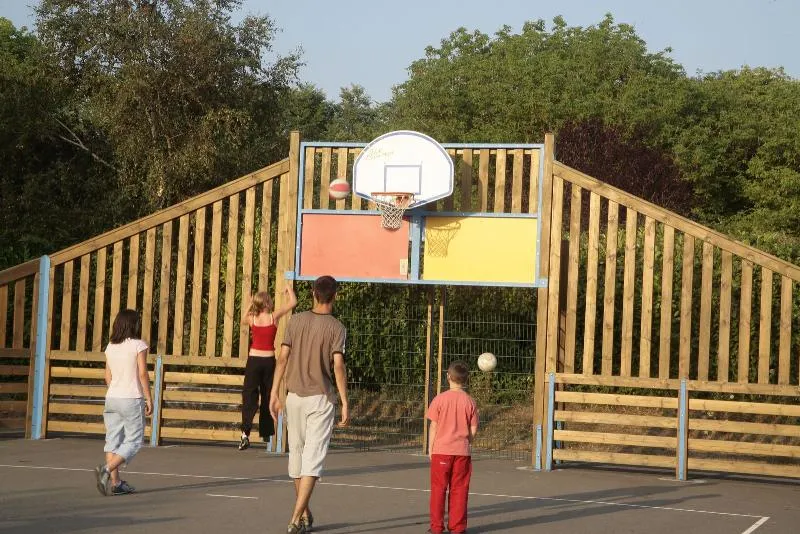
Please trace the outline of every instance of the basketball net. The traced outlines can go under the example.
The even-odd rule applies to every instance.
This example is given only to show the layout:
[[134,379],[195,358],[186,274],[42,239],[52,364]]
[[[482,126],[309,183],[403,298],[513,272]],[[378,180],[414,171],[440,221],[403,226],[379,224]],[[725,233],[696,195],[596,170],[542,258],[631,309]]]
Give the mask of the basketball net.
[[435,227],[430,227],[426,228],[426,251],[433,257],[443,257],[447,256],[448,248],[449,244],[460,227],[460,223],[454,222],[446,225]]
[[414,194],[406,192],[374,192],[372,197],[381,213],[382,221],[382,226],[387,229],[397,229],[401,227],[404,213],[413,200]]

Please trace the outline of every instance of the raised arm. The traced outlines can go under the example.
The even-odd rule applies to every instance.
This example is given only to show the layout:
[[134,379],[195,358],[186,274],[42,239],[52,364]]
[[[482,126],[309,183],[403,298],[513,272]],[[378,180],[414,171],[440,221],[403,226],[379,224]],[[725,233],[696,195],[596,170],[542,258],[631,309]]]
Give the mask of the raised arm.
[[334,373],[336,381],[336,384],[341,402],[341,420],[338,426],[343,427],[347,425],[349,421],[349,405],[347,397],[347,375],[346,366],[343,354],[340,352],[335,352],[333,356],[334,358]]
[[[243,305],[242,309],[242,313],[241,324],[244,325],[251,325],[252,316],[250,314],[250,310],[252,306],[253,300],[253,295],[251,294],[247,302],[246,306]],[[243,302],[244,305],[244,299]]]
[[292,311],[296,307],[298,302],[296,295],[290,282],[287,282],[284,292],[287,299],[283,306],[279,309],[276,309],[273,313],[273,319],[276,323],[280,317]]
[[150,387],[149,376],[147,366],[147,350],[142,350],[137,355],[137,360],[138,376],[141,387],[141,389],[145,399],[145,415],[149,416],[152,414],[153,406]]

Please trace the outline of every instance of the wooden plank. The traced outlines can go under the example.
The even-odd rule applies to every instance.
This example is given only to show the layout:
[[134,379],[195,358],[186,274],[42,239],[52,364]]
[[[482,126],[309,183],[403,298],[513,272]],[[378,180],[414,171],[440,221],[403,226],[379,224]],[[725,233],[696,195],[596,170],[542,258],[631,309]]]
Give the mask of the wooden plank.
[[435,288],[430,286],[426,288],[427,302],[426,333],[425,356],[425,371],[423,399],[423,426],[422,455],[427,454],[429,449],[428,445],[429,437],[429,426],[427,423],[428,410],[430,402],[430,394],[432,390],[431,380],[430,382],[431,370],[432,342],[433,314],[433,307],[435,296]]
[[103,404],[88,404],[66,403],[50,402],[50,413],[77,415],[86,415],[103,416],[104,407]]
[[56,421],[50,420],[47,424],[47,431],[75,433],[98,434],[105,434],[105,427],[104,423],[91,423],[62,421]]
[[579,374],[560,374],[556,374],[556,383],[563,384],[634,388],[649,389],[678,390],[680,384],[679,380],[659,379],[646,379],[635,377],[601,376],[599,375],[590,376]]
[[192,373],[171,371],[165,372],[165,383],[196,384],[224,385],[241,387],[243,384],[243,374],[223,374],[201,373]]
[[24,344],[25,308],[25,294],[27,279],[23,278],[15,282],[14,287],[14,303],[13,326],[13,330],[12,347],[17,348],[23,348]]
[[[41,281],[41,273],[37,273],[33,278],[31,317],[29,328],[29,356],[27,364],[27,376],[28,388],[26,392],[26,397],[27,405],[23,413],[25,421],[24,436],[27,440],[33,438],[33,429],[34,407],[36,399],[36,380],[32,378],[36,376],[37,359],[36,356],[36,340],[38,328],[39,297],[39,289]],[[47,320],[43,325],[47,326]]]
[[22,431],[25,427],[25,417],[18,417],[14,418],[10,417],[5,417],[0,420],[0,430],[6,431],[15,430]]
[[212,441],[234,441],[238,440],[241,434],[239,430],[228,430],[222,429],[218,430],[186,428],[162,427],[160,430],[162,438],[187,439],[192,439]]
[[[304,182],[303,197],[303,209],[312,209],[314,206],[314,194],[315,149],[314,147],[306,147],[305,152]],[[354,201],[356,197],[354,194]]]
[[[369,209],[375,209],[374,203],[369,203],[357,195],[353,194],[352,197],[352,209],[357,210],[361,210],[365,209],[369,204]],[[362,150],[361,148],[351,147],[349,150],[349,154],[353,159],[354,162]],[[351,187],[352,185],[352,179],[351,181]]]
[[222,357],[232,357],[233,339],[233,325],[240,323],[235,316],[236,276],[238,245],[239,201],[239,195],[237,194],[229,198],[228,229],[226,242],[227,256],[224,307]]
[[[458,185],[455,181],[455,175],[454,177],[453,190],[452,194],[444,198],[442,202],[443,204],[444,211],[454,211],[454,196]],[[447,153],[450,158],[453,162],[454,168],[455,170],[456,149],[446,149]],[[434,205],[437,203],[433,203]]]
[[6,340],[7,321],[8,317],[7,313],[8,309],[8,286],[4,285],[0,287],[0,349],[5,348]]
[[785,276],[781,276],[780,316],[779,352],[778,363],[778,384],[784,385],[788,385],[790,381],[790,360],[792,329],[792,280]]
[[800,406],[791,404],[778,404],[758,402],[747,402],[727,401],[700,399],[690,399],[689,404],[689,409],[694,411],[717,412],[726,412],[738,414],[746,414],[769,415],[784,417],[800,417]]
[[[255,225],[255,187],[247,190],[245,197],[245,207],[243,245],[242,266],[241,307],[246,306],[247,298],[252,294],[253,262],[254,229]],[[249,330],[248,325],[240,321],[239,332],[239,358],[246,358],[249,351]]]
[[631,415],[618,413],[608,412],[604,413],[561,410],[555,410],[554,416],[556,421],[599,424],[622,426],[675,429],[677,425],[677,418],[671,417]]
[[516,149],[512,151],[513,159],[512,184],[511,213],[521,213],[522,209],[523,175],[523,149]]
[[590,404],[620,406],[629,406],[653,408],[668,409],[678,409],[678,398],[657,397],[653,396],[613,394],[575,392],[567,391],[556,391],[556,402],[583,404]]
[[605,452],[599,452],[585,451],[570,449],[557,449],[553,451],[553,459],[563,461],[576,461],[623,465],[645,466],[650,467],[674,468],[676,460],[675,457],[667,456]]
[[688,466],[690,470],[714,471],[718,472],[751,474],[765,476],[788,477],[800,477],[800,467],[788,465],[772,464],[756,462],[750,462],[694,458],[688,458]]
[[[581,219],[582,191],[579,186],[571,186],[568,263],[566,305],[566,317],[564,347],[565,357],[563,372],[573,373],[575,368],[576,330],[577,326],[577,309],[579,262],[581,231]],[[515,165],[517,156],[515,154]]]
[[530,158],[529,181],[528,213],[539,213],[539,187],[540,165],[540,149],[535,149],[531,151]]
[[738,383],[726,383],[689,380],[687,383],[690,391],[699,391],[725,393],[759,395],[788,396],[796,396],[800,395],[800,387],[796,386],[788,386],[768,384]]
[[690,368],[691,346],[692,302],[694,260],[695,250],[695,242],[693,236],[684,234],[683,239],[682,271],[681,284],[680,318],[679,335],[680,342],[679,353],[679,374],[678,378],[688,378]]
[[653,204],[629,194],[558,162],[554,166],[554,173],[571,182],[578,184],[585,189],[596,192],[606,198],[629,206],[641,213],[654,218],[660,222],[692,236],[702,241],[707,242],[721,249],[729,251],[752,263],[756,263],[782,275],[788,276],[796,281],[800,281],[800,267],[750,246],[733,240],[722,234]]
[[105,353],[100,351],[86,352],[52,350],[48,358],[53,361],[92,361],[105,362],[106,360]]
[[172,243],[172,230],[173,226],[172,221],[163,223],[162,232],[161,266],[159,284],[159,304],[158,333],[157,352],[163,355],[167,350],[167,340],[169,321],[170,285],[171,269]]
[[332,148],[327,147],[319,149],[322,154],[321,165],[321,182],[319,194],[319,203],[320,209],[329,209],[330,207],[329,186],[331,179]]
[[40,261],[39,257],[29,261],[0,271],[0,287],[9,285],[19,279],[36,274],[39,270]]
[[28,389],[28,384],[26,380],[22,382],[15,382],[11,383],[7,382],[0,382],[0,394],[16,394],[27,393]]
[[598,279],[599,249],[600,211],[600,197],[595,193],[590,193],[590,202],[588,236],[586,290],[585,315],[584,322],[584,340],[582,370],[584,375],[592,375],[594,371],[594,350],[595,344],[597,293]]
[[730,333],[732,278],[732,254],[727,251],[722,251],[721,258],[719,326],[718,347],[717,364],[718,368],[717,377],[717,381],[722,382],[729,382],[730,340]]
[[739,341],[738,364],[737,381],[740,383],[749,383],[750,340],[751,334],[750,329],[752,286],[752,263],[742,259],[741,286],[739,324]]
[[20,412],[24,413],[27,407],[27,401],[23,400],[4,400],[0,402],[0,413],[7,414],[20,413]]
[[240,392],[234,393],[213,392],[203,391],[180,391],[167,389],[164,393],[164,401],[171,401],[194,402],[200,403],[219,404],[240,404],[242,399]]
[[[41,420],[42,432],[41,439],[47,439],[47,423],[49,415],[48,402],[50,391],[50,375],[49,370],[51,362],[50,359],[52,351],[52,346],[54,325],[49,325],[45,330],[46,334],[45,349],[45,353],[44,382],[41,395],[37,400],[41,402],[42,412]],[[54,290],[48,291],[48,299],[46,311],[46,317],[51,318],[54,316],[55,304]],[[48,288],[55,288],[55,266],[51,264],[48,274]]]
[[0,376],[28,376],[29,372],[29,365],[0,365]]
[[51,384],[50,389],[50,394],[54,396],[68,396],[94,398],[104,398],[108,387],[104,384],[90,385],[62,384]]
[[674,228],[665,225],[663,239],[661,293],[659,348],[659,378],[668,379],[670,375],[670,355],[672,316],[673,277],[674,263]]
[[742,434],[752,434],[776,436],[784,436],[797,438],[800,437],[800,426],[796,425],[787,425],[763,423],[752,423],[736,421],[718,420],[710,420],[694,418],[689,420],[689,430],[713,431]]
[[709,373],[711,325],[712,283],[712,279],[714,263],[714,246],[703,242],[701,295],[700,310],[700,323],[698,353],[698,380],[708,380]]
[[75,344],[76,350],[81,351],[85,350],[86,346],[86,331],[88,315],[88,303],[89,283],[91,264],[91,259],[89,253],[81,257],[80,264],[79,287],[79,294],[77,318],[76,343]]
[[51,366],[51,378],[63,378],[90,379],[103,380],[105,375],[105,369],[97,367],[96,368],[82,367],[69,367]]
[[[553,177],[552,184],[552,213],[550,225],[550,249],[548,291],[547,340],[557,340],[559,331],[561,268],[561,245],[563,210],[564,183],[559,177]],[[558,343],[548,343],[547,352],[546,372],[552,372],[557,371]]]
[[677,441],[675,437],[652,436],[641,435],[621,434],[598,432],[568,431],[566,430],[554,430],[554,440],[565,442],[602,444],[607,445],[619,445],[641,447],[660,448],[673,449],[677,448]]
[[[337,171],[336,175],[337,179],[346,180],[348,172],[348,150],[345,146],[337,149]],[[337,210],[344,210],[346,207],[346,198],[335,201],[335,206]]]
[[626,208],[626,229],[623,283],[623,293],[621,357],[620,375],[625,376],[632,376],[632,363],[634,316],[634,302],[636,278],[636,254],[638,223],[638,214],[634,209]]
[[210,255],[210,269],[208,295],[208,306],[207,329],[205,356],[213,356],[216,352],[217,331],[218,317],[218,304],[221,252],[222,201],[218,201],[213,204],[212,213],[212,233]]
[[461,198],[460,211],[464,212],[468,212],[472,211],[472,193],[473,171],[473,150],[468,148],[462,152],[462,157],[460,177],[461,183]]
[[111,297],[109,313],[113,321],[120,309],[121,293],[121,287],[123,244],[121,240],[113,244],[112,267],[112,274]]
[[205,240],[205,219],[206,211],[204,207],[195,211],[194,224],[194,256],[192,276],[192,293],[190,317],[189,350],[189,354],[193,356],[199,356],[200,352],[200,336],[201,332],[203,284],[204,272]]
[[446,288],[442,286],[440,289],[439,310],[438,314],[439,320],[438,328],[437,361],[437,380],[436,389],[437,395],[441,393],[442,389],[443,367],[444,345],[445,314],[446,298]]
[[495,171],[494,204],[494,213],[503,213],[505,209],[506,169],[507,157],[507,149],[498,149],[496,152]]
[[613,369],[614,326],[617,255],[618,223],[618,203],[609,200],[606,240],[606,258],[604,292],[602,347],[602,374],[608,376],[612,375]]
[[762,266],[761,273],[761,296],[760,307],[759,330],[758,362],[757,367],[758,371],[757,380],[759,384],[766,384],[770,382],[771,329],[772,325],[772,305],[773,283],[773,272]]
[[[211,422],[240,423],[242,416],[240,411],[219,411],[184,409],[165,408],[162,412],[162,418],[165,420],[204,421]],[[258,413],[256,413],[253,423],[257,425],[258,419]]]
[[259,278],[258,287],[259,291],[266,291],[268,288],[268,283],[271,257],[270,253],[271,235],[271,229],[273,216],[272,211],[272,182],[264,185],[262,193],[261,229],[259,253]]
[[186,286],[188,254],[188,248],[190,217],[188,214],[180,217],[179,222],[179,231],[177,255],[177,262],[173,324],[172,354],[183,353],[184,323]]
[[644,230],[643,270],[642,277],[642,293],[640,321],[639,377],[647,378],[651,376],[652,319],[653,315],[653,285],[655,266],[655,220],[646,216]]
[[6,348],[0,347],[0,358],[17,359],[30,359],[30,349],[24,348]]
[[145,243],[144,274],[142,296],[142,334],[143,338],[150,346],[154,345],[152,334],[153,289],[155,257],[156,229],[152,228],[146,231]]
[[[60,251],[50,256],[52,264],[57,265],[78,257],[82,255],[157,226],[200,208],[261,183],[267,182],[282,175],[288,171],[289,162],[286,158],[278,162],[232,181],[228,182],[221,186],[196,196],[126,225]],[[38,258],[35,262],[36,267],[31,274],[38,269]]]
[[478,189],[478,203],[480,212],[488,212],[488,193],[489,171],[490,152],[489,149],[481,149],[479,155]]
[[[64,264],[63,273],[61,316],[61,329],[60,333],[59,346],[61,350],[69,350],[70,346],[71,317],[72,305],[73,279],[73,261],[69,261]],[[15,323],[14,327],[15,331],[15,338],[14,347],[21,347],[21,344],[18,345],[16,341],[17,333],[17,328],[16,313],[18,308],[15,300]]]
[[126,306],[130,309],[137,309],[138,295],[139,254],[140,250],[140,239],[138,233],[131,236],[129,243],[128,281],[127,296]]

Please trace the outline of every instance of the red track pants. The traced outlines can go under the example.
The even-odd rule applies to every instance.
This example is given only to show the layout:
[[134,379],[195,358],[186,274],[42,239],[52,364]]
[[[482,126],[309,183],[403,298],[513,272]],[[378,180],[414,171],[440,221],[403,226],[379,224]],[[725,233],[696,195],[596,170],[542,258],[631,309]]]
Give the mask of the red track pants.
[[448,530],[452,533],[463,533],[467,527],[467,508],[469,487],[472,470],[471,456],[438,455],[433,453],[431,460],[430,528],[432,533],[442,533],[444,529],[445,498],[449,488],[448,511]]

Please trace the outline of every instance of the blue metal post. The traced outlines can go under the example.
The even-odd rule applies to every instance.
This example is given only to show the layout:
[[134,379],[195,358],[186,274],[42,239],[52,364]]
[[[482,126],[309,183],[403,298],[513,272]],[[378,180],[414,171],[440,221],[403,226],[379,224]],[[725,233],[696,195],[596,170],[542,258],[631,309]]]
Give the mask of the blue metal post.
[[552,466],[554,426],[555,385],[555,373],[551,372],[548,379],[548,415],[546,455],[544,470],[548,471],[552,470]]
[[423,220],[421,216],[417,215],[412,215],[410,228],[411,234],[411,263],[408,275],[408,280],[419,280],[420,274],[420,252],[423,228]]
[[154,385],[153,410],[151,422],[151,438],[150,443],[151,447],[158,447],[160,439],[161,407],[162,403],[163,365],[162,355],[158,354],[154,371],[155,374]]
[[47,334],[49,326],[48,320],[49,310],[49,283],[50,257],[45,255],[40,258],[39,269],[39,280],[37,300],[37,315],[34,362],[34,382],[33,393],[31,435],[31,439],[41,439],[43,432],[43,412],[46,399],[44,399],[44,390],[46,366]]
[[276,435],[276,441],[275,452],[279,453],[283,452],[283,415],[281,412],[278,417],[276,432],[275,437]]
[[688,394],[687,381],[685,378],[680,381],[679,400],[679,411],[678,409],[679,420],[677,442],[677,447],[678,459],[676,471],[676,476],[678,480],[683,481],[687,480],[687,462],[688,430]]
[[541,460],[542,448],[542,425],[536,425],[536,447],[535,454],[534,469],[541,470],[542,466]]

